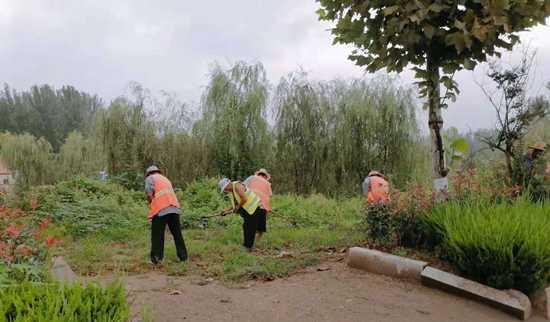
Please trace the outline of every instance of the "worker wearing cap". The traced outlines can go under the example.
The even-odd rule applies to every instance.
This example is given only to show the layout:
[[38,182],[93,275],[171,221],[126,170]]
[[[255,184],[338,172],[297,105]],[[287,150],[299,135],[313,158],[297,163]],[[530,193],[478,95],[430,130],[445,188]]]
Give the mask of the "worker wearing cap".
[[[539,143],[528,147],[528,151],[523,157],[521,163],[521,167],[516,174],[516,182],[524,186],[528,186],[532,179],[539,171],[537,166],[541,156],[545,152],[546,148],[546,143]],[[544,169],[539,172],[544,173]]]
[[260,208],[259,209],[260,200],[252,190],[247,188],[244,184],[238,181],[232,181],[226,178],[222,178],[218,183],[221,193],[226,193],[230,194],[232,205],[231,207],[224,209],[224,215],[233,212],[239,213],[243,219],[243,245],[247,251],[251,252],[253,249]]
[[160,169],[154,165],[147,168],[145,175],[145,189],[150,205],[150,210],[148,218],[151,222],[151,260],[154,264],[158,264],[163,260],[164,252],[164,240],[166,227],[167,225],[174,239],[177,255],[182,262],[187,260],[187,251],[181,230],[180,215],[182,214],[179,203],[170,181],[166,177],[162,175]]
[[271,209],[269,200],[272,194],[271,184],[269,181],[271,177],[266,169],[263,168],[257,171],[256,171],[254,175],[247,178],[244,182],[245,186],[250,189],[259,197],[261,202],[260,205],[259,215],[257,221],[257,238],[260,239],[263,234],[267,232],[267,214]]
[[366,199],[368,204],[375,204],[380,203],[384,204],[390,201],[389,192],[389,183],[384,176],[384,175],[377,171],[371,171],[365,179],[362,185],[363,190],[363,194]]

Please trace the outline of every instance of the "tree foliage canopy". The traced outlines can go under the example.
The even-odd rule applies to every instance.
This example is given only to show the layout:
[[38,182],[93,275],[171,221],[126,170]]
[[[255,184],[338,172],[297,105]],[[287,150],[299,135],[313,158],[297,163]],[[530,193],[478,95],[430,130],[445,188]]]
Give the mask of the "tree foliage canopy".
[[[498,48],[509,49],[520,40],[515,33],[529,28],[544,21],[550,14],[550,0],[522,0],[518,1],[502,0],[369,0],[363,1],[347,0],[319,0],[321,8],[317,11],[321,20],[337,21],[332,31],[335,43],[353,44],[356,48],[349,57],[354,62],[372,72],[384,68],[390,71],[400,72],[410,64],[420,66],[427,64],[429,59],[433,60],[434,65],[441,67],[446,75],[439,81],[450,90],[450,94],[457,90],[451,75],[462,68],[473,69],[477,63],[486,61],[488,56],[499,55]],[[427,96],[428,71],[416,67],[417,77],[425,80],[419,83],[423,88],[422,94]]]

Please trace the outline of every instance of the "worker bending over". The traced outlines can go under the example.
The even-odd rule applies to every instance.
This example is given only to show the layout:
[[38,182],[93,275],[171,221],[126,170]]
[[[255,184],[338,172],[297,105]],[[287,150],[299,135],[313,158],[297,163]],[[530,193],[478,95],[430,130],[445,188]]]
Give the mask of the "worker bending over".
[[261,202],[259,208],[257,222],[257,227],[256,231],[258,240],[262,237],[263,234],[267,232],[267,215],[271,208],[269,200],[272,194],[271,184],[269,181],[271,177],[267,170],[263,168],[257,171],[256,171],[254,175],[247,178],[244,182],[245,186],[254,192],[259,198]]
[[239,213],[243,219],[243,234],[244,240],[243,245],[247,251],[251,252],[253,249],[260,208],[259,209],[260,200],[257,196],[251,189],[247,189],[245,185],[238,181],[232,181],[226,178],[222,178],[218,183],[221,193],[226,193],[230,194],[232,205],[232,207],[226,208],[223,213],[226,214],[233,212]]
[[154,264],[158,264],[163,260],[164,250],[164,242],[166,226],[167,224],[170,231],[173,236],[178,257],[182,262],[187,260],[187,251],[181,230],[180,217],[181,213],[180,205],[175,194],[171,183],[166,177],[162,175],[158,167],[153,165],[147,168],[145,176],[145,189],[150,205],[150,210],[148,218],[151,222],[151,260]]
[[371,171],[365,179],[362,185],[363,190],[363,194],[368,204],[379,204],[377,203],[385,204],[390,201],[389,193],[390,187],[389,183],[384,176],[384,175],[377,171]]

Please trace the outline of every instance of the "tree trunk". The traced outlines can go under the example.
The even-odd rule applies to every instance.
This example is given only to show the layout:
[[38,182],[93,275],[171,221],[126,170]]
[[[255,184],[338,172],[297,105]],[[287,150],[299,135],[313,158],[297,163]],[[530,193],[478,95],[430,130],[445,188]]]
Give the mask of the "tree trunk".
[[448,185],[446,177],[448,173],[445,161],[443,142],[441,131],[443,127],[443,122],[440,99],[440,76],[439,67],[432,55],[428,54],[427,61],[427,71],[430,76],[428,93],[429,105],[429,125],[432,142],[433,177],[434,181],[434,187],[436,195],[436,199],[440,201],[447,198]]
[[510,179],[510,183],[514,181],[514,175],[512,163],[512,154],[507,148],[507,150],[505,153],[505,158],[507,169],[508,174]]

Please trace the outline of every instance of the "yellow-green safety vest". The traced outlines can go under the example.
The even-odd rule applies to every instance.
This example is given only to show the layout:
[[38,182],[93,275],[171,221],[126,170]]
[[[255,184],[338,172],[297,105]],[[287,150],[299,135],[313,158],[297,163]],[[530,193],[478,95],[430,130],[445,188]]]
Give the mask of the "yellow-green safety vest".
[[[249,189],[246,189],[245,194],[247,198],[247,201],[242,207],[248,214],[253,215],[260,203],[260,200],[254,192]],[[231,195],[231,197],[232,203],[234,208],[236,205],[241,203],[241,201],[240,197],[238,193],[236,193],[236,189],[235,186],[237,182],[232,183],[233,187],[233,191]]]

